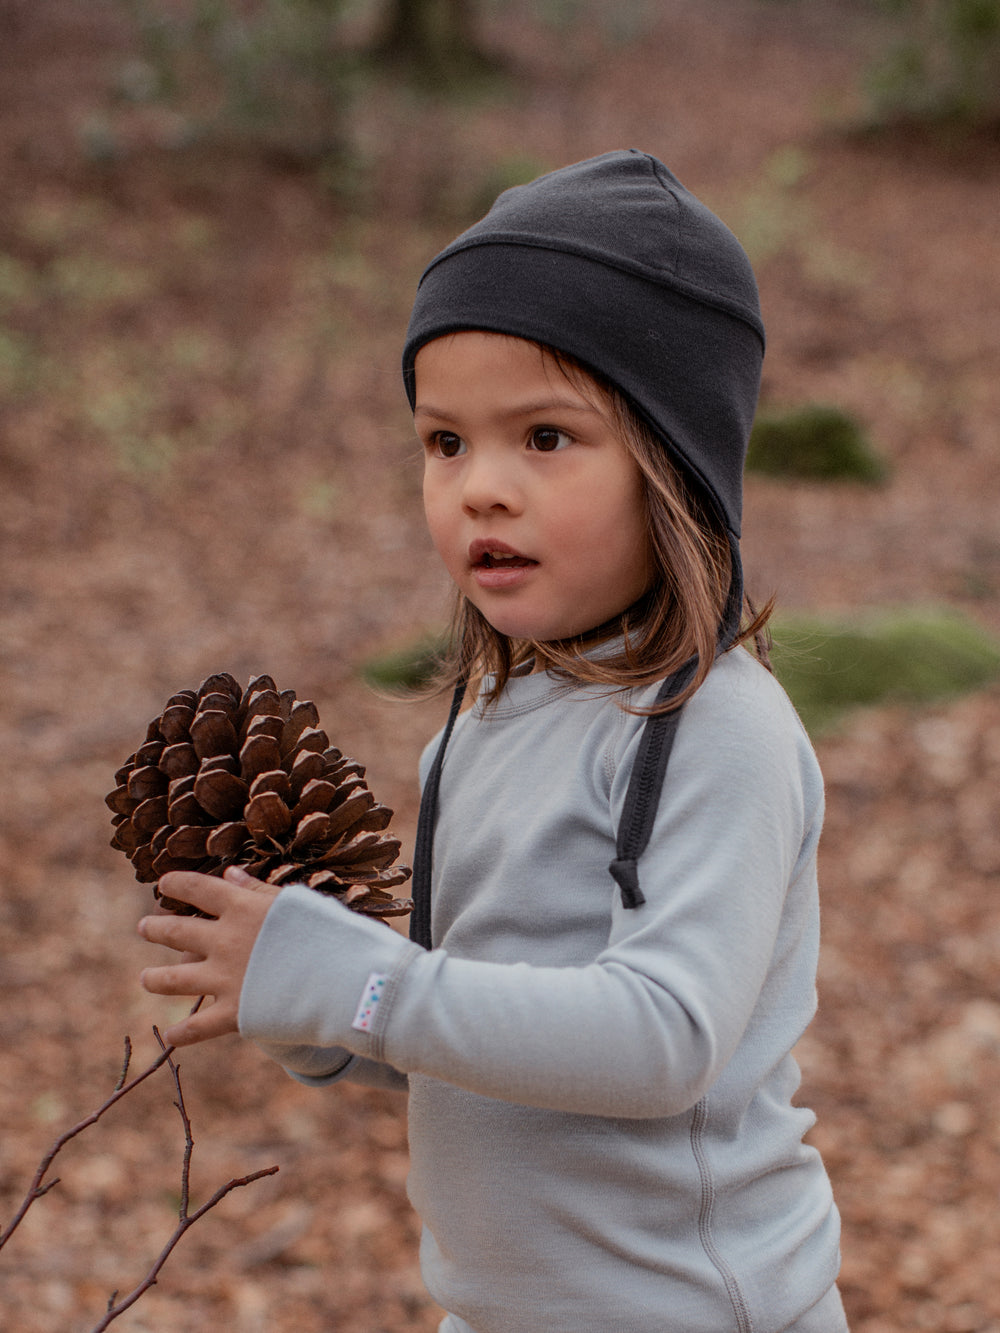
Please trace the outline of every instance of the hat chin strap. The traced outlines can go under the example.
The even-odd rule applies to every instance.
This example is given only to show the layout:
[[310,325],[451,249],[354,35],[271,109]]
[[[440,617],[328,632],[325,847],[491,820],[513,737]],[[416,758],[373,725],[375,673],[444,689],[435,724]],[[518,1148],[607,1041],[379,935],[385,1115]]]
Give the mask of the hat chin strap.
[[739,633],[742,621],[744,598],[744,588],[741,556],[738,539],[731,531],[727,529],[727,536],[730,548],[733,572],[719,631],[717,656],[722,654],[731,647]]
[[[616,856],[607,869],[620,889],[623,907],[634,910],[645,902],[639,883],[638,862],[651,837],[670,755],[683,709],[683,705],[667,712],[650,715],[644,725],[616,836]],[[720,656],[732,646],[740,631],[744,598],[741,560],[737,537],[728,531],[733,573],[719,632],[716,655]],[[661,704],[681,693],[694,677],[699,660],[695,655],[664,682],[656,695],[656,705]]]
[[411,889],[413,904],[409,926],[410,939],[426,949],[432,948],[431,916],[431,879],[434,829],[436,821],[439,785],[445,752],[461,707],[466,689],[466,679],[460,678],[455,688],[446,725],[422,792],[415,843],[413,873]]

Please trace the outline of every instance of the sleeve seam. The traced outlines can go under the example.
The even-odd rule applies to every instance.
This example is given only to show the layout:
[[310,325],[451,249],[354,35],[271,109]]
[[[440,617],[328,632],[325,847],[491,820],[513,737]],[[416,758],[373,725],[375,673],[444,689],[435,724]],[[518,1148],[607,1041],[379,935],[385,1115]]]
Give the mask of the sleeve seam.
[[[385,991],[379,1004],[374,1028],[369,1034],[369,1052],[371,1057],[386,1063],[391,1063],[386,1054],[386,1040],[397,998],[406,974],[415,959],[426,951],[412,945],[406,952],[388,977]],[[396,1061],[395,1067],[400,1067]]]

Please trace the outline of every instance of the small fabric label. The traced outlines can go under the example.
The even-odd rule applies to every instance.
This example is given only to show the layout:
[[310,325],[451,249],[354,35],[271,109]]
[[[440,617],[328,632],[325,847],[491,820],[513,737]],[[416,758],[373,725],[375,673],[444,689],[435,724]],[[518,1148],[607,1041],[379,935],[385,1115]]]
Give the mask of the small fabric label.
[[378,1004],[384,991],[387,979],[386,974],[376,973],[371,973],[367,980],[351,1027],[360,1031],[369,1031],[373,1025]]

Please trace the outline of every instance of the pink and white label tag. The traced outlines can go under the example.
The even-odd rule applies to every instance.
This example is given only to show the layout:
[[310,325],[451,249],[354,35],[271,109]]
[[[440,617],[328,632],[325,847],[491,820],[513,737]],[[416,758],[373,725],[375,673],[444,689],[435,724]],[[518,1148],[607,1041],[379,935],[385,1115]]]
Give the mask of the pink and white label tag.
[[365,1032],[370,1030],[373,1024],[378,1005],[385,988],[387,978],[385,974],[377,973],[371,973],[367,980],[354,1018],[351,1026],[355,1029]]

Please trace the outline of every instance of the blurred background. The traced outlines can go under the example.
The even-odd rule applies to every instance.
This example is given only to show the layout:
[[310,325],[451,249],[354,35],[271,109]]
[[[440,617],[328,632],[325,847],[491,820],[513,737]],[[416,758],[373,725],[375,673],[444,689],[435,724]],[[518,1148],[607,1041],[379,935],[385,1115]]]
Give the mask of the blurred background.
[[[778,596],[775,663],[814,735],[829,787],[819,1016],[801,1046],[804,1086],[844,1218],[843,1292],[855,1333],[998,1333],[1000,1002],[995,961],[1000,947],[1000,519],[997,505],[1000,0],[112,0],[0,0],[0,1122],[0,1228],[14,1213],[48,1144],[111,1093],[131,1033],[137,1070],[157,1052],[151,1029],[187,1009],[140,993],[135,976],[152,955],[133,932],[151,897],[108,843],[111,778],[170,694],[215,672],[266,673],[315,703],[334,744],[359,758],[411,856],[418,754],[444,715],[443,701],[398,702],[382,688],[410,678],[444,624],[447,588],[422,527],[417,455],[397,366],[413,288],[425,262],[508,186],[594,153],[631,145],[658,155],[738,233],[756,265],[770,340],[748,484],[744,549],[752,592]],[[278,1163],[280,1174],[231,1195],[183,1239],[155,1287],[117,1323],[122,1330],[383,1333],[437,1328],[416,1267],[417,1227],[405,1201],[406,1121],[400,1100],[360,1089],[304,1090],[236,1039],[185,1052],[181,1064],[194,1135],[193,1206],[230,1177]],[[89,1330],[145,1273],[176,1223],[183,1135],[163,1070],[64,1150],[56,1189],[38,1201],[0,1255],[0,1325],[22,1333]]]

